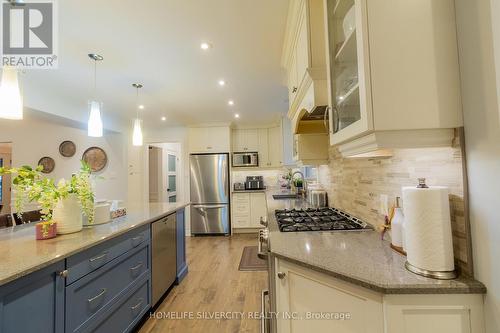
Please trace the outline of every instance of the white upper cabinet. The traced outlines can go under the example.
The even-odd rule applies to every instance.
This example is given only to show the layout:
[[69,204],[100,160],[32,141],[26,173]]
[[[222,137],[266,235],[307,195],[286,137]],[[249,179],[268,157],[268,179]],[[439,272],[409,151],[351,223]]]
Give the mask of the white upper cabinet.
[[289,6],[286,35],[283,50],[282,63],[287,72],[289,96],[289,107],[288,118],[292,120],[293,133],[297,127],[297,123],[306,112],[311,112],[318,106],[326,106],[328,102],[327,85],[326,53],[323,0],[291,0]]
[[240,129],[233,131],[233,152],[257,152],[259,149],[259,129]]
[[330,114],[330,144],[339,145],[339,149],[345,156],[350,156],[393,148],[428,147],[450,145],[453,137],[453,128],[463,126],[461,107],[460,84],[454,5],[454,0],[429,0],[405,1],[379,0],[375,1],[359,0],[324,0],[325,7],[329,98]]
[[233,129],[232,132],[233,152],[258,152],[259,160],[259,167],[264,168],[272,168],[281,167],[283,164],[283,139],[281,125],[268,128],[248,129]]
[[277,167],[281,167],[283,164],[284,153],[283,150],[283,142],[282,127],[274,127],[268,129],[268,134],[269,160],[270,166]]
[[189,128],[189,153],[226,153],[230,151],[230,146],[231,132],[229,127],[218,126],[216,127],[193,127]]

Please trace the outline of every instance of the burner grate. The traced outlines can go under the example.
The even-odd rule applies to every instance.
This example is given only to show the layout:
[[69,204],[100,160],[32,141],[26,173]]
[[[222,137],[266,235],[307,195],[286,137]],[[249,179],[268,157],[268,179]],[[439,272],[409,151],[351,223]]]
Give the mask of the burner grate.
[[335,208],[308,208],[300,210],[295,209],[289,210],[276,210],[275,214],[280,231],[285,232],[314,231],[345,231],[368,230],[374,230],[370,225]]

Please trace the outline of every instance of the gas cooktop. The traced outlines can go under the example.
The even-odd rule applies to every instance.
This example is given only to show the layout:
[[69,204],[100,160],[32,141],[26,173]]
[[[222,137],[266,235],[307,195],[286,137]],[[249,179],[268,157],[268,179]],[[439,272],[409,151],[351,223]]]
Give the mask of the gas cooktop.
[[276,210],[275,213],[276,218],[280,231],[285,232],[312,231],[346,231],[369,230],[374,230],[370,225],[335,208],[307,208],[309,209]]

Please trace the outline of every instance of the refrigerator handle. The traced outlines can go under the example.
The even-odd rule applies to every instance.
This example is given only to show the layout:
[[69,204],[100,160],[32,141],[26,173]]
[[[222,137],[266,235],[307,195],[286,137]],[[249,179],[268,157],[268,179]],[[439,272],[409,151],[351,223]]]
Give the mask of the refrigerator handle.
[[221,209],[227,207],[227,205],[215,205],[217,206],[211,205],[193,205],[194,208],[199,209]]

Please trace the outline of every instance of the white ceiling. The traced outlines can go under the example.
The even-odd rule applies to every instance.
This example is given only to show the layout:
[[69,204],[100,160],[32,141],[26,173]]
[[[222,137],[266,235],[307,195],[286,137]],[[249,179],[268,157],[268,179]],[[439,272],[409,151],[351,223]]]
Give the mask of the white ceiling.
[[[186,125],[209,122],[228,122],[234,120],[233,113],[237,112],[242,116],[237,122],[243,124],[264,123],[276,120],[287,110],[287,90],[283,83],[284,71],[279,66],[289,0],[65,0],[59,2],[59,68],[55,70],[30,70],[22,77],[25,103],[29,107],[83,121],[87,118],[86,104],[93,91],[93,64],[86,54],[93,52],[103,55],[105,59],[98,67],[98,89],[104,104],[105,120],[109,128],[117,128],[117,119],[128,126],[135,113],[135,92],[131,84],[138,81],[144,84],[141,94],[141,103],[146,106],[143,115],[146,128],[173,125]],[[208,41],[214,45],[207,53],[200,49],[201,41]],[[216,83],[222,77],[228,84],[222,88]],[[227,105],[229,98],[235,101],[234,108]],[[162,116],[168,117],[166,122],[159,121]]]

